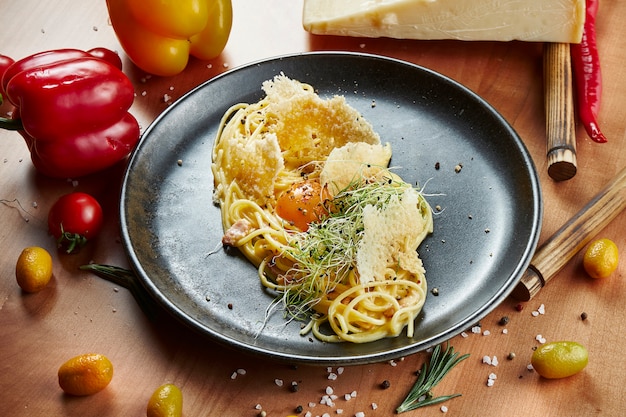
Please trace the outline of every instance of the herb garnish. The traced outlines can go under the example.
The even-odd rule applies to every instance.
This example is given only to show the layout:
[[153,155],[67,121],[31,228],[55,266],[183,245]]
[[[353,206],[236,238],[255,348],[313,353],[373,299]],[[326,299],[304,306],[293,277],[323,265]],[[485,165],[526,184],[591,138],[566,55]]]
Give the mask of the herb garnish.
[[[312,307],[319,301],[322,295],[330,293],[340,285],[345,285],[351,272],[356,266],[356,256],[364,231],[363,211],[366,206],[373,206],[380,209],[386,207],[392,202],[402,200],[404,192],[412,186],[391,176],[384,176],[376,181],[355,181],[338,193],[329,203],[329,215],[319,222],[311,223],[307,232],[293,235],[286,255],[293,260],[293,266],[282,278],[286,284],[283,290],[282,300],[289,314],[297,318],[303,318],[308,316]],[[419,211],[426,216],[430,209],[422,194],[418,190]]]
[[441,345],[437,345],[433,350],[431,357],[429,362],[424,362],[420,371],[418,379],[407,396],[401,404],[396,410],[397,414],[423,407],[440,403],[456,397],[461,396],[461,394],[456,394],[434,397],[431,390],[437,385],[450,370],[471,355],[467,354],[459,356],[458,352],[454,352],[454,347],[446,345],[446,351],[442,352]]

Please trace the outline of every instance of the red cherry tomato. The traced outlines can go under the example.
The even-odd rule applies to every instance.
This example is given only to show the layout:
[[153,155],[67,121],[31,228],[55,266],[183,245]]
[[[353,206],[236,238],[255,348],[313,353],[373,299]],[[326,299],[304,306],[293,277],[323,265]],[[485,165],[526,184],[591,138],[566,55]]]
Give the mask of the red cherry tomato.
[[282,218],[298,228],[302,231],[308,230],[308,224],[318,221],[329,214],[324,205],[324,204],[330,197],[326,189],[322,187],[318,180],[305,180],[295,184],[278,198],[276,206],[276,213]]
[[48,217],[48,225],[49,231],[56,239],[60,248],[67,248],[66,253],[71,253],[79,249],[86,244],[88,240],[92,239],[99,234],[103,220],[103,214],[101,206],[95,198],[88,194],[79,192],[74,192],[60,197],[50,210]]

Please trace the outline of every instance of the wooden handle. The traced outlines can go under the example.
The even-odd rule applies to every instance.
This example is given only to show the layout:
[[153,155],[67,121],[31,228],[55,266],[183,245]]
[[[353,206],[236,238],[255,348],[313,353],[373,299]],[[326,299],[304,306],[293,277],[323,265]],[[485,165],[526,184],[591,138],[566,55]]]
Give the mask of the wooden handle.
[[524,301],[528,301],[560,271],[570,259],[592,239],[595,234],[601,230],[615,218],[626,206],[626,168],[623,168],[613,180],[569,221],[564,225],[537,250],[528,269],[522,277],[520,282],[512,294],[514,298]]
[[570,45],[566,43],[545,43],[543,55],[546,122],[548,174],[555,180],[560,181],[567,180],[573,177],[577,172],[575,127],[574,114],[574,99],[573,95]]

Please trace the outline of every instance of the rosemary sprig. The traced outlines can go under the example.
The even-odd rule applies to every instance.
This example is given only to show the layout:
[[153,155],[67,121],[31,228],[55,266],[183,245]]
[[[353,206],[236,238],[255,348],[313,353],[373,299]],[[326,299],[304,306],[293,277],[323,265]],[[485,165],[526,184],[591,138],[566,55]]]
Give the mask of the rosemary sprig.
[[418,379],[407,396],[401,404],[396,410],[397,414],[416,409],[422,407],[441,403],[450,399],[460,396],[462,394],[456,394],[433,397],[432,389],[443,379],[443,377],[459,363],[471,355],[467,354],[460,356],[452,346],[446,345],[446,349],[444,353],[438,344],[433,350],[429,363],[425,361],[420,370]]
[[125,287],[132,294],[139,306],[150,320],[154,319],[157,314],[157,310],[151,299],[141,285],[135,273],[131,270],[115,266],[91,263],[79,266],[79,269],[91,272],[100,277],[118,285]]

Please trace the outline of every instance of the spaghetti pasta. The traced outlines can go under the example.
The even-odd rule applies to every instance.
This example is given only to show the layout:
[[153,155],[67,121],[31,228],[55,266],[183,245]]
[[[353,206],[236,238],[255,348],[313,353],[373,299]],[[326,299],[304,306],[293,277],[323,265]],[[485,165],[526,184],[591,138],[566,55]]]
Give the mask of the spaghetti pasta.
[[427,287],[424,269],[416,249],[433,227],[431,210],[422,194],[387,168],[391,155],[390,147],[381,145],[379,137],[368,122],[339,95],[325,100],[317,95],[311,86],[280,75],[262,85],[267,96],[255,103],[234,105],[223,115],[214,145],[212,167],[215,185],[215,199],[220,205],[225,233],[223,243],[238,248],[247,259],[258,267],[260,283],[275,293],[290,317],[309,321],[302,331],[313,333],[318,339],[330,342],[345,341],[361,343],[399,335],[405,329],[409,338],[414,334],[414,321],[424,305]]

